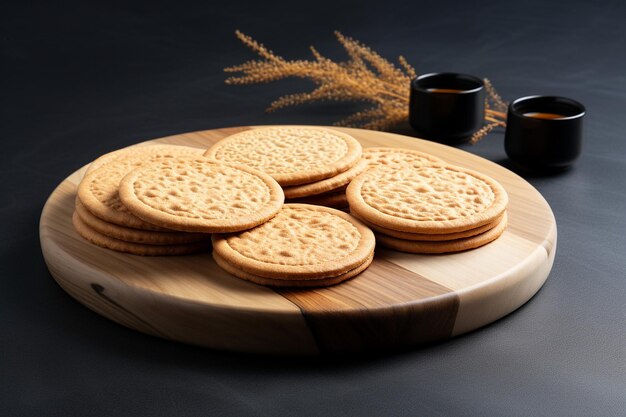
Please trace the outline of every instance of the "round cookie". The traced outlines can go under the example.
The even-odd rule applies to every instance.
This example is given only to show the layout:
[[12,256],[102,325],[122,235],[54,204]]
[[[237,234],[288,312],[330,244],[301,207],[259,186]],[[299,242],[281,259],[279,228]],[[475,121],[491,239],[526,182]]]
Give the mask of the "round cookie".
[[356,139],[346,133],[325,128],[302,126],[279,126],[259,128],[245,131],[224,138],[206,151],[205,156],[220,161],[240,165],[245,165],[269,174],[282,186],[305,184],[329,178],[347,170],[356,164],[361,158],[362,147]]
[[[143,152],[143,148],[150,148],[149,152],[152,152],[171,149],[171,147],[176,145],[159,145],[151,144],[149,145],[137,144],[110,152],[99,157],[92,162],[88,167],[84,175],[86,175],[106,164],[122,157],[131,156],[139,152]],[[190,148],[191,154],[198,155],[204,152],[202,149]],[[191,151],[191,149],[195,149],[195,151]]]
[[354,277],[364,271],[371,263],[373,259],[373,254],[362,264],[355,268],[347,272],[337,276],[328,278],[295,280],[291,279],[275,279],[262,277],[251,274],[233,266],[224,261],[220,256],[213,252],[213,257],[215,261],[222,269],[234,276],[262,285],[280,287],[318,287],[335,285]]
[[180,255],[196,253],[207,251],[210,249],[210,242],[206,241],[185,244],[171,245],[150,245],[128,242],[106,236],[94,230],[84,223],[76,212],[73,213],[72,221],[75,229],[84,239],[98,246],[120,252],[144,256],[159,256]]
[[76,198],[75,206],[75,210],[82,222],[97,232],[110,237],[124,241],[152,245],[170,245],[206,241],[210,239],[209,234],[169,231],[159,232],[128,228],[105,222],[92,214],[85,208],[78,198]]
[[373,147],[363,149],[362,158],[368,161],[370,167],[387,166],[396,166],[408,163],[414,165],[418,165],[441,164],[445,163],[443,160],[427,153],[418,151],[413,149],[384,147]]
[[161,160],[171,159],[178,156],[196,156],[200,157],[203,151],[201,149],[183,146],[167,145],[155,145],[153,146],[143,146],[128,148],[128,153],[124,152],[119,156],[95,169],[84,177],[78,188],[78,197],[84,205],[92,214],[106,222],[137,229],[163,231],[163,228],[151,224],[131,214],[122,203],[119,197],[119,185],[122,178],[129,172],[145,163]]
[[231,265],[253,275],[275,279],[317,279],[337,276],[345,273],[363,264],[374,251],[375,239],[373,232],[357,219],[341,211],[321,206],[301,204],[286,204],[280,212],[268,222],[248,231],[229,235],[213,235],[212,239],[215,253]]
[[404,252],[427,254],[436,254],[456,252],[477,248],[493,241],[500,237],[506,228],[507,222],[506,212],[499,224],[490,230],[474,236],[448,241],[415,241],[405,240],[381,234],[376,234],[377,242],[381,245],[388,248]]
[[120,183],[119,188],[120,199],[131,213],[148,222],[165,228],[182,231],[212,233],[225,233],[245,230],[266,222],[278,213],[284,203],[284,195],[279,184],[268,175],[244,166],[232,166],[202,157],[180,157],[166,159],[142,165],[125,176]]
[[287,187],[283,187],[285,197],[289,199],[314,196],[330,192],[332,192],[345,186],[353,179],[367,169],[368,165],[368,161],[362,158],[358,163],[349,169],[333,177],[307,184]]
[[478,227],[465,231],[443,234],[411,233],[403,232],[385,228],[364,220],[354,213],[350,213],[352,215],[360,220],[374,231],[378,235],[382,234],[404,240],[427,241],[446,241],[473,236],[487,231],[498,225],[504,213],[494,221]]
[[111,162],[121,156],[128,155],[129,151],[133,147],[127,147],[129,148],[124,148],[113,151],[102,155],[90,163],[85,172],[84,176],[85,176],[104,165],[107,163]]
[[497,181],[485,175],[472,170],[450,165],[405,165],[401,167],[380,167],[369,170],[354,179],[347,188],[346,194],[351,210],[361,218],[385,228],[411,233],[422,233],[443,234],[464,231],[478,227],[493,221],[503,213],[508,203],[507,193]]

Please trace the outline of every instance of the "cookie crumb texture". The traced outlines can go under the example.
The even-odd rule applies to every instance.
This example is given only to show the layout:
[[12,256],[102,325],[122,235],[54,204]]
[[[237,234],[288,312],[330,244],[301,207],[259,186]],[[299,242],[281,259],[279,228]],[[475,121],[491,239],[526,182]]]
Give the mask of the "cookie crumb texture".
[[81,201],[90,212],[103,220],[119,225],[149,230],[162,230],[162,228],[147,223],[131,214],[127,208],[120,199],[119,192],[119,184],[123,177],[133,170],[146,164],[174,158],[181,156],[202,157],[202,149],[183,146],[167,145],[154,145],[142,147],[131,148],[126,152],[118,154],[114,153],[105,155],[94,162],[105,161],[99,168],[94,169],[82,179],[78,189],[78,195]]
[[399,170],[379,169],[364,182],[361,191],[362,197],[366,204],[386,214],[396,217],[418,221],[445,221],[459,219],[481,213],[494,204],[495,198],[494,192],[489,184],[481,179],[467,173],[454,170],[447,166],[427,166]]
[[405,164],[418,165],[422,165],[441,164],[445,162],[441,159],[427,153],[410,149],[400,148],[378,147],[364,149],[362,155],[371,167],[384,166],[400,166]]
[[283,126],[275,127],[259,128],[238,133],[221,140],[206,151],[205,156],[222,162],[243,165],[263,172],[271,176],[283,186],[304,184],[332,177],[353,167],[361,158],[362,148],[359,142],[350,135],[330,129],[304,126]]
[[315,265],[319,263],[333,261],[345,258],[355,251],[361,239],[361,233],[353,224],[329,212],[300,208],[292,208],[286,207],[276,216],[268,222],[248,232],[227,238],[228,245],[235,251],[248,258],[270,264],[290,265],[294,266],[303,265]]
[[212,156],[221,161],[239,163],[261,170],[271,175],[291,173],[316,169],[322,164],[335,162],[348,153],[348,145],[344,139],[331,131],[320,129],[310,129],[295,127],[283,127],[279,128],[256,129],[238,134],[236,140],[225,140],[219,144]]
[[248,215],[259,211],[269,203],[272,195],[268,186],[260,177],[230,166],[215,163],[204,158],[190,159],[185,158],[163,161],[155,165],[144,168],[132,184],[134,194],[140,202],[158,211],[180,217],[195,219],[226,219]]
[[131,171],[148,163],[158,163],[159,161],[172,159],[182,155],[197,156],[201,156],[202,149],[200,149],[169,145],[171,146],[153,146],[148,148],[137,150],[135,155],[130,157],[117,159],[114,164],[110,164],[106,166],[106,170],[100,171],[102,175],[91,177],[94,179],[88,182],[89,191],[105,206],[115,211],[129,212],[119,199],[118,189],[119,183],[124,176]]

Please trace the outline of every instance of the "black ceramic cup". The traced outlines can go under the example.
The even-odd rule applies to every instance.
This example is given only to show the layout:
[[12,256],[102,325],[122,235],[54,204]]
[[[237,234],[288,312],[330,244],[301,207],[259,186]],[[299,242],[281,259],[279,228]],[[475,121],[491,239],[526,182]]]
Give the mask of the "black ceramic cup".
[[461,142],[468,139],[477,130],[484,125],[485,95],[483,81],[476,77],[470,75],[454,73],[431,73],[422,75],[412,80],[410,92],[409,119],[411,125],[419,135],[427,139],[450,143]]
[[581,151],[583,124],[583,118],[585,114],[585,108],[581,103],[568,98],[552,96],[528,96],[513,101],[509,106],[507,116],[507,125],[505,135],[505,150],[509,158],[520,165],[533,170],[550,171],[560,170],[569,167],[579,156]]

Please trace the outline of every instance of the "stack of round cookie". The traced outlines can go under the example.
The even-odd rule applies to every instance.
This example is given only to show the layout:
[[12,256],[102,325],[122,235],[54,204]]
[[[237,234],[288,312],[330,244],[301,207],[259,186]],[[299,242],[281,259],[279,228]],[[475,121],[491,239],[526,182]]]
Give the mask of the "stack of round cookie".
[[371,264],[374,255],[375,239],[373,232],[361,222],[349,215],[338,210],[320,206],[301,204],[286,204],[276,216],[267,222],[247,231],[225,235],[221,234],[213,235],[213,257],[217,264],[232,275],[260,284],[275,286],[302,287],[333,285],[353,277],[363,271]]
[[[496,239],[506,227],[507,193],[496,181],[480,173],[450,165],[427,153],[401,148],[362,148],[358,141],[345,133],[325,128],[298,126],[282,126],[249,130],[225,138],[207,150],[171,145],[136,146],[107,154],[93,162],[79,185],[73,222],[78,233],[96,245],[139,255],[177,255],[207,250],[213,242],[213,256],[217,264],[235,276],[264,285],[296,287],[333,285],[357,275],[372,263],[376,240],[385,246],[406,252],[425,253],[453,252],[477,247]],[[348,203],[352,216],[324,205],[343,209]],[[298,203],[284,205],[285,198]]]
[[119,251],[141,255],[178,255],[208,250],[210,239],[208,233],[244,230],[265,222],[279,211],[285,199],[280,186],[268,175],[246,168],[218,164],[201,156],[203,150],[181,146],[158,145],[132,148],[103,156],[94,162],[79,185],[73,222],[79,234],[96,245]]
[[229,136],[208,149],[204,156],[223,162],[244,165],[269,174],[282,186],[287,202],[314,204],[337,208],[347,208],[345,189],[351,180],[366,170],[368,162],[361,159],[362,148],[359,142],[351,136],[342,132],[325,128],[301,126],[282,126],[252,129]]
[[487,176],[471,170],[445,164],[424,164],[405,163],[394,165],[376,167],[359,176],[348,185],[347,194],[351,213],[375,230],[377,240],[381,245],[401,251],[415,253],[438,253],[455,252],[478,247],[493,241],[503,233],[507,222],[506,209],[508,198],[505,190],[498,182]]
[[121,202],[118,192],[121,179],[129,172],[147,162],[187,155],[200,156],[203,150],[184,146],[155,145],[130,147],[104,155],[92,162],[78,188],[73,223],[77,232],[87,240],[99,246],[118,251],[140,255],[174,255],[198,252],[209,249],[209,238],[206,234],[181,232],[164,228],[147,222],[129,212]]
[[[373,260],[375,243],[374,233],[359,220],[343,212],[331,208],[302,204],[284,204],[284,194],[280,185],[270,175],[244,165],[224,162],[198,155],[199,149],[166,145],[133,148],[105,155],[94,162],[79,186],[73,221],[78,233],[94,244],[115,250],[142,255],[169,255],[189,253],[209,249],[208,238],[212,233],[215,261],[225,270],[240,278],[269,286],[307,287],[332,285],[354,277],[367,268]],[[299,172],[314,177],[312,170]]]

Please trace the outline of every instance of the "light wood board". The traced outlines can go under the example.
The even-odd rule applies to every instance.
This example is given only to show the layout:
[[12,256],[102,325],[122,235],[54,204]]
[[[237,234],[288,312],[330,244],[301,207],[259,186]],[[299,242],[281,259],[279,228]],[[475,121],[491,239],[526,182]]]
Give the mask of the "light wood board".
[[[358,277],[333,287],[301,290],[275,290],[238,279],[219,269],[208,253],[189,256],[167,257],[143,257],[119,253],[94,246],[82,239],[73,229],[71,221],[76,190],[85,168],[73,173],[54,190],[43,210],[40,223],[40,236],[43,253],[51,274],[65,291],[90,309],[123,325],[159,337],[220,349],[268,353],[313,355],[323,353],[351,352],[405,348],[447,339],[488,324],[512,312],[529,300],[542,286],[551,270],[556,250],[557,228],[551,208],[539,192],[519,176],[496,164],[461,150],[432,142],[388,133],[354,129],[341,129],[355,136],[365,147],[374,146],[406,147],[428,152],[454,164],[478,170],[495,178],[506,188],[510,198],[508,229],[495,242],[474,250],[448,255],[415,255],[377,248],[374,264]],[[206,148],[221,138],[250,127],[239,127],[182,134],[142,143],[170,143]]]

